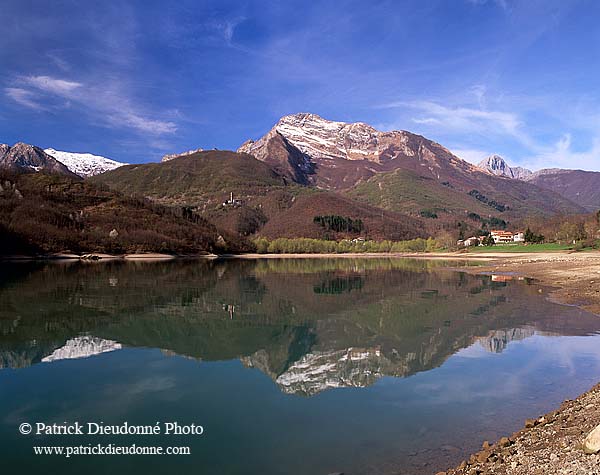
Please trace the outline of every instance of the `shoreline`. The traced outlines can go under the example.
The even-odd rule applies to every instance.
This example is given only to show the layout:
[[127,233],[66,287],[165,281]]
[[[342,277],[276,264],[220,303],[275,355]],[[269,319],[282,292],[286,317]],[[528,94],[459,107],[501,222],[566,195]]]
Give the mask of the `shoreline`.
[[487,261],[499,258],[521,255],[520,253],[482,253],[476,257],[470,254],[456,252],[406,253],[374,253],[288,253],[284,254],[272,253],[212,254],[214,253],[195,254],[134,253],[124,254],[89,253],[82,254],[66,253],[58,253],[38,255],[10,255],[0,256],[0,261],[45,261],[68,260],[87,260],[85,261],[144,259],[272,259],[317,259],[350,258],[401,258],[435,260]]
[[558,409],[532,419],[526,420],[523,428],[514,433],[509,437],[503,437],[495,443],[483,442],[481,450],[475,453],[455,467],[435,475],[472,475],[485,474],[508,475],[540,475],[553,474],[596,475],[600,473],[600,454],[585,454],[583,450],[583,442],[586,437],[600,422],[600,383],[573,400],[565,400]]

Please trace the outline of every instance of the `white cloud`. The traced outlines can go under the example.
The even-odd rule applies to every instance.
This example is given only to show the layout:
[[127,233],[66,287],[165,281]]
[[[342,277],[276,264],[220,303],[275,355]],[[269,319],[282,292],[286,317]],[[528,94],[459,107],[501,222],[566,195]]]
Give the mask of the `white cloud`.
[[77,82],[54,78],[47,76],[30,76],[25,79],[26,83],[40,90],[59,95],[65,95],[67,96],[76,89],[82,87],[82,84]]
[[439,119],[434,118],[430,117],[431,118],[414,118],[411,120],[415,123],[420,124],[440,124],[440,123]]
[[131,110],[123,109],[111,117],[111,121],[116,125],[125,125],[143,132],[149,133],[153,135],[170,134],[176,132],[177,128],[175,123],[168,121],[155,120],[142,116]]
[[[114,128],[126,128],[133,129],[143,134],[154,136],[176,133],[177,125],[173,121],[156,119],[151,117],[132,101],[124,91],[125,87],[117,82],[96,84],[89,85],[81,82],[48,76],[30,76],[17,78],[18,87],[5,88],[6,95],[22,106],[37,110],[46,110],[53,107],[57,107],[56,100],[61,100],[70,105],[74,104],[90,115],[96,120]],[[63,102],[59,107],[65,107]]]
[[236,28],[247,19],[243,16],[239,16],[232,19],[227,19],[223,21],[216,21],[208,22],[206,25],[207,28],[217,33],[219,39],[223,39],[227,45],[231,47],[235,47],[233,40]]
[[504,133],[518,137],[522,136],[519,130],[521,124],[517,116],[512,113],[464,107],[447,107],[434,102],[424,101],[413,101],[405,104],[408,106],[421,112],[422,116],[414,118],[412,120],[420,124],[426,123],[435,124],[442,127],[468,133]]
[[530,156],[524,159],[533,169],[548,168],[565,168],[569,169],[578,168],[586,170],[598,170],[600,167],[600,137],[594,138],[591,145],[587,150],[575,151],[572,148],[572,140],[570,134],[565,134],[552,146],[539,153]]
[[[586,170],[600,170],[600,130],[592,114],[583,114],[588,119],[577,127],[591,131],[592,144],[585,149],[578,148],[573,142],[571,134],[565,133],[553,143],[548,143],[547,138],[540,138],[530,134],[531,126],[525,122],[516,111],[491,110],[484,107],[486,92],[485,86],[476,86],[471,89],[465,100],[466,106],[448,106],[432,101],[391,102],[382,108],[403,108],[407,110],[411,121],[424,129],[424,133],[441,133],[448,137],[448,144],[455,155],[469,162],[476,164],[493,153],[500,153],[512,167],[519,165],[534,170],[542,168],[578,168]],[[501,151],[512,147],[517,144],[519,158],[514,160]],[[395,123],[381,125],[382,129],[398,128]],[[573,120],[562,124],[565,128],[576,125]],[[473,94],[480,107],[473,107]],[[510,155],[516,154],[514,148]]]
[[[421,125],[425,128],[427,132],[459,134],[462,138],[477,135],[480,139],[501,138],[511,138],[532,151],[540,152],[544,149],[527,133],[524,125],[517,113],[498,110],[492,110],[481,107],[459,106],[450,107],[433,101],[423,101],[393,102],[386,104],[381,108],[402,108],[416,111],[418,113],[410,119],[413,123]],[[476,86],[469,91],[469,96],[474,96],[479,103],[483,104],[485,100],[485,86]],[[383,129],[397,128],[395,123],[382,125]]]
[[28,108],[39,111],[44,110],[43,106],[36,101],[36,95],[32,92],[28,90],[21,88],[17,88],[9,87],[4,89],[6,95],[11,99],[17,103]]

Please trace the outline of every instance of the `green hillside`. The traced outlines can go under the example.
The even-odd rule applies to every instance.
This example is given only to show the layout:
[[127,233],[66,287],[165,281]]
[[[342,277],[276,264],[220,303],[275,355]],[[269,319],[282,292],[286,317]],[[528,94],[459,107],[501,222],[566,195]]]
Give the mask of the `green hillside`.
[[226,151],[206,151],[174,159],[166,162],[124,166],[109,172],[93,177],[89,181],[105,184],[118,191],[152,198],[163,202],[193,205],[204,203],[222,203],[232,191],[236,197],[264,194],[272,189],[286,186],[287,181],[264,163],[255,159],[250,155]]
[[496,213],[493,209],[460,190],[456,190],[449,182],[445,185],[434,179],[421,176],[415,172],[404,169],[398,169],[392,172],[379,174],[353,188],[347,194],[352,197],[378,207],[390,210],[412,214],[417,214],[424,210],[430,210],[438,214],[446,213],[461,216],[465,216],[465,210],[485,216]]
[[584,211],[579,205],[551,191],[540,188],[532,184],[510,179],[500,178],[482,173],[473,174],[468,181],[462,180],[462,176],[442,181],[422,176],[412,170],[398,169],[393,171],[376,175],[347,192],[351,197],[385,209],[416,215],[434,213],[441,218],[445,216],[463,220],[470,212],[487,218],[491,216],[506,220],[516,221],[528,216],[550,216],[558,214],[580,213]]

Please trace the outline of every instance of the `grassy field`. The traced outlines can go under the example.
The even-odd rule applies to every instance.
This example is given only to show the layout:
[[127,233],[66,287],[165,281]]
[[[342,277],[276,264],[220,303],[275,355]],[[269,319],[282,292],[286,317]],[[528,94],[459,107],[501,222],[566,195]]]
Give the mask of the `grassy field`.
[[542,252],[568,250],[573,249],[574,245],[561,244],[555,243],[546,243],[542,244],[509,244],[489,246],[480,246],[468,248],[469,252],[477,253],[488,252]]

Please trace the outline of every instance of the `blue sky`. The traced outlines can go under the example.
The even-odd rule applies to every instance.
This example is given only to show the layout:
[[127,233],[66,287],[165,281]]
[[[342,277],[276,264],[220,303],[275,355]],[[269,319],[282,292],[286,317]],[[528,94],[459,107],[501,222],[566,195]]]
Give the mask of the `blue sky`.
[[13,143],[21,141],[68,151],[90,152],[133,163],[159,160],[163,154],[195,148],[236,149],[245,139],[261,137],[282,115],[306,111],[334,120],[367,122],[383,130],[402,129],[426,135],[471,162],[497,152],[514,164],[537,168],[554,166],[600,170],[600,30],[597,26],[600,1],[539,0],[339,1],[128,1],[110,2],[3,0],[0,15],[3,32],[0,42],[0,142]]

